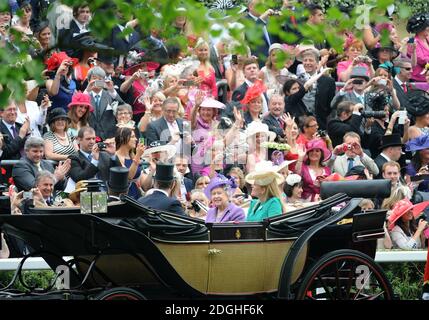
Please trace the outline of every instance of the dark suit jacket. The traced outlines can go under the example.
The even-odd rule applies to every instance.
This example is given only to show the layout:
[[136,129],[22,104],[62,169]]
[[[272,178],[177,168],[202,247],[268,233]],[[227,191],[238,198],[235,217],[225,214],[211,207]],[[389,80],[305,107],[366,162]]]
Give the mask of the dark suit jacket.
[[192,189],[193,191],[193,187],[194,185],[192,179],[190,179],[186,177],[183,178],[183,179],[185,187],[187,192],[191,192]]
[[310,115],[310,114],[306,106],[302,100],[306,92],[303,85],[299,84],[300,87],[298,92],[295,93],[289,96],[285,96],[284,101],[285,99],[285,113],[289,113],[292,117],[295,117],[295,120],[298,122],[300,118],[306,116]]
[[120,104],[124,103],[118,94],[114,100],[107,91],[103,90],[101,94],[99,109],[97,111],[95,100],[91,94],[91,103],[94,107],[94,111],[90,113],[89,120],[89,124],[95,131],[97,136],[104,140],[104,139],[114,137],[117,129],[116,124],[116,119],[113,113],[113,109],[109,107],[115,99]]
[[[393,79],[393,84],[394,88],[396,91],[397,96],[400,103],[400,106],[401,110],[406,110],[407,107],[409,103],[409,100],[402,86],[400,86],[396,79]],[[407,86],[407,90],[412,90],[408,84]]]
[[328,134],[332,141],[333,147],[343,143],[343,138],[346,133],[352,131],[360,134],[362,140],[362,134],[360,131],[360,127],[362,120],[362,116],[357,115],[353,114],[349,119],[345,121],[341,121],[340,119],[334,119],[329,121],[327,128]]
[[[10,132],[4,123],[0,119],[0,131],[4,138],[3,155],[2,153],[1,159],[8,160],[19,160],[21,157],[20,151],[24,146],[26,138],[22,139],[22,138],[18,136],[15,138],[13,138]],[[17,133],[19,133],[20,127],[21,129],[21,124],[15,123]]]
[[168,197],[163,193],[159,191],[154,191],[153,193],[147,196],[142,197],[137,201],[144,206],[158,210],[184,215],[185,213],[180,202],[176,198]]
[[[254,32],[255,28],[246,28],[245,35],[246,40],[250,48],[252,55],[258,57],[259,65],[261,67],[263,67],[265,63],[267,57],[270,44],[268,43],[263,31],[263,28],[265,24],[259,17],[256,21],[248,14],[245,17],[246,20],[245,25],[249,23],[249,22],[255,24],[257,29],[260,29],[262,35],[260,40],[260,44],[255,44],[251,43],[249,39],[254,38],[254,34],[249,33]],[[271,44],[274,43],[272,36],[268,35],[270,38]]]
[[[234,90],[232,96],[232,100],[235,101],[240,101],[244,98],[247,91],[249,87],[245,81],[244,83]],[[268,101],[268,97],[265,92],[264,95],[268,105],[269,99]]]
[[[168,142],[172,139],[168,126],[167,122],[163,116],[161,118],[155,121],[149,123],[144,134],[146,141],[146,145],[150,145],[154,141],[163,141]],[[183,133],[183,119],[176,119],[178,126],[180,132]]]
[[72,179],[76,182],[93,178],[97,174],[99,179],[106,183],[109,178],[110,168],[116,166],[122,166],[118,160],[112,160],[111,156],[106,152],[100,152],[99,162],[97,167],[90,162],[88,158],[84,156],[80,151],[68,157],[71,159],[71,168],[69,174]]
[[331,102],[335,95],[336,90],[335,81],[333,78],[326,76],[321,76],[317,82],[317,87],[315,101],[315,116],[321,130],[325,130],[327,127],[328,118],[331,113]]
[[271,113],[264,117],[262,121],[262,122],[268,125],[269,129],[269,131],[275,132],[277,136],[276,139],[280,138],[278,137],[284,138],[285,134],[284,133],[284,128],[281,127],[279,122]]
[[76,55],[77,49],[74,49],[70,47],[77,44],[73,41],[73,37],[74,38],[80,34],[80,29],[74,20],[71,20],[70,24],[69,29],[63,29],[59,30],[58,37],[58,44],[59,48],[64,49],[64,50],[68,55],[72,57]]
[[110,46],[111,47],[115,48],[116,51],[125,54],[127,54],[133,46],[141,40],[141,34],[138,32],[138,28],[134,29],[132,33],[128,35],[128,41],[124,38],[121,35],[122,32],[117,24],[112,30],[110,37],[107,39],[106,44]]
[[[12,174],[13,179],[15,184],[19,191],[23,190],[28,191],[35,186],[36,177],[38,173],[37,167],[28,158],[24,157],[13,167]],[[54,173],[54,168],[52,164],[46,160],[41,160],[40,166],[44,170]],[[55,186],[55,190],[63,190],[66,185],[66,179],[57,182]]]
[[374,177],[377,179],[381,179],[382,177],[382,167],[384,164],[384,163],[388,162],[380,153],[374,160],[379,170],[379,172],[378,176]]

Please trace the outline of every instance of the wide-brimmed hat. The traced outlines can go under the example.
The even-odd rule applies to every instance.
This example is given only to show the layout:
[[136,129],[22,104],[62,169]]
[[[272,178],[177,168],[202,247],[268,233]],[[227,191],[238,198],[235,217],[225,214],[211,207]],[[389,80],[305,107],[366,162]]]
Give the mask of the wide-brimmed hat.
[[125,167],[119,166],[115,167],[110,168],[110,170],[109,179],[107,184],[109,189],[109,191],[117,193],[125,193],[128,191],[129,185],[129,178],[128,180],[129,169]]
[[127,65],[127,69],[124,70],[123,74],[127,76],[130,76],[140,69],[145,69],[149,72],[158,69],[160,65],[159,63],[153,61],[149,61],[144,52],[130,51],[127,57],[126,61]]
[[267,91],[267,89],[263,82],[260,80],[256,80],[253,85],[249,87],[245,94],[244,98],[239,102],[242,104],[247,104],[256,98],[261,96],[263,93]]
[[409,199],[406,198],[396,203],[392,210],[392,212],[388,219],[389,223],[389,230],[392,230],[395,225],[395,222],[399,219],[406,213],[411,210],[413,214],[414,218],[418,217],[423,210],[428,206],[429,206],[429,201],[422,202],[414,205],[413,204]]
[[284,182],[284,177],[277,172],[277,168],[273,165],[271,161],[262,160],[255,165],[255,169],[245,177],[245,181],[250,184],[257,184],[261,186],[265,186],[270,184],[275,180],[278,185]]
[[413,90],[408,90],[407,95],[408,102],[406,105],[407,112],[416,117],[425,115],[425,114],[429,113],[429,96],[427,92],[423,90],[420,90],[417,89]]
[[92,105],[91,104],[91,99],[90,95],[83,93],[79,91],[77,91],[73,94],[71,103],[67,104],[69,109],[74,106],[80,105],[84,105],[89,107],[89,111],[91,112],[94,110]]
[[200,106],[203,107],[208,108],[225,109],[226,105],[222,103],[215,99],[211,97],[206,97],[203,101]]
[[98,54],[96,60],[103,63],[108,64],[114,64],[116,59],[112,54],[105,52],[101,52],[99,53]]
[[269,48],[269,53],[271,53],[271,51],[277,49],[282,51],[286,51],[284,46],[282,44],[278,43],[273,43]]
[[382,136],[381,144],[379,148],[381,150],[388,147],[399,146],[403,147],[402,139],[400,135],[398,134],[392,134],[390,135],[386,135]]
[[69,57],[66,53],[67,52],[54,52],[49,58],[45,60],[45,66],[46,64],[48,70],[51,71],[58,69],[61,64],[64,60],[68,60],[72,62],[72,67],[76,66],[79,62],[79,60],[78,59]]
[[417,33],[422,31],[426,29],[425,28],[429,26],[429,17],[428,13],[417,13],[410,18],[407,23],[406,29],[408,33]]
[[143,157],[149,156],[150,154],[158,152],[167,152],[167,155],[168,159],[172,158],[176,153],[176,146],[171,144],[168,144],[164,141],[152,141],[154,142],[150,143],[149,148],[146,149],[143,154]]
[[107,55],[108,54],[112,55],[114,52],[114,48],[98,42],[96,40],[91,34],[90,32],[85,32],[80,34],[73,38],[71,42],[63,45],[66,48],[71,48],[76,51],[75,56],[82,51],[87,51],[100,53],[102,52]]
[[405,145],[405,150],[409,152],[413,152],[421,150],[429,149],[429,135],[426,135],[424,134],[408,141]]
[[400,52],[395,48],[391,46],[380,46],[370,50],[372,56],[377,57],[380,50],[385,50],[385,49],[390,51],[393,53],[392,60],[393,60],[399,56]]
[[365,168],[366,170],[365,166],[361,165],[357,165],[355,166],[354,166],[349,170],[346,172],[345,177],[344,175],[345,180],[356,180],[360,177],[364,177],[366,180]]
[[82,181],[78,181],[75,186],[75,190],[70,193],[69,195],[69,199],[71,200],[75,203],[79,203],[80,201],[80,193],[83,192],[87,191],[88,181],[86,180],[80,180]]
[[298,160],[285,160],[284,157],[284,152],[279,150],[276,150],[272,152],[271,156],[271,160],[273,164],[277,169],[277,173],[278,172],[289,166],[289,164],[296,162]]
[[264,133],[268,135],[268,140],[273,142],[276,137],[276,133],[269,131],[269,126],[259,121],[252,121],[247,127],[245,131],[246,137],[249,138],[258,133]]
[[70,121],[70,119],[64,109],[60,107],[59,107],[50,111],[47,121],[48,125],[49,125],[58,119],[66,119],[69,123]]
[[[308,141],[306,144],[306,154],[307,154],[312,150],[316,149],[320,149],[322,151],[324,159],[323,158],[323,162],[324,162],[328,161],[331,157],[332,154],[330,150],[326,148],[326,144],[323,139],[315,139]],[[308,157],[308,156],[309,155],[305,156]]]
[[320,57],[320,53],[319,51],[314,45],[310,44],[301,44],[297,46],[298,53],[296,57],[296,60],[302,62],[304,54],[311,52],[319,58]]
[[351,78],[362,78],[366,80],[367,81],[369,81],[369,77],[367,74],[367,70],[365,67],[359,66],[355,66],[357,67],[353,67],[350,77]]
[[235,184],[234,178],[229,179],[222,175],[217,175],[210,180],[210,182],[204,190],[204,192],[208,199],[211,199],[211,191],[216,188],[221,186],[225,186],[226,187],[228,192],[231,192],[231,190],[235,190],[237,187],[236,182]]

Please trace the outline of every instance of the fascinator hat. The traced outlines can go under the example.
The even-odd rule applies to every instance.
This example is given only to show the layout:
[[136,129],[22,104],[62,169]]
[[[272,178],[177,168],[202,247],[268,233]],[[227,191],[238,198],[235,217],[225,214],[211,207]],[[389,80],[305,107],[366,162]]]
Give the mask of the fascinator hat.
[[429,113],[429,95],[423,90],[409,90],[407,93],[408,103],[406,106],[407,112],[416,117],[422,116],[428,113]]
[[244,97],[240,102],[242,104],[248,104],[253,100],[259,97],[265,92],[268,90],[261,80],[258,80],[254,82],[253,86],[249,87]]
[[429,26],[429,14],[427,13],[419,13],[414,15],[408,20],[406,28],[407,32],[412,33],[418,33],[424,30],[425,30],[425,28]]

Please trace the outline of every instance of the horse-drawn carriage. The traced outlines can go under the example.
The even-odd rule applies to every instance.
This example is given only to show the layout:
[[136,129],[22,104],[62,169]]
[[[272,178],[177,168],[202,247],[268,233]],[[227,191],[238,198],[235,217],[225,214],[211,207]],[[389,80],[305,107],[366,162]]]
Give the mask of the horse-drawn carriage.
[[[30,249],[30,254],[25,256],[10,285],[0,290],[0,299],[20,298],[59,299],[164,299],[168,298],[193,299],[230,298],[329,299],[393,299],[393,291],[382,269],[374,262],[376,239],[384,236],[383,225],[386,211],[378,210],[362,214],[359,209],[360,198],[351,198],[345,194],[337,194],[326,199],[317,204],[257,223],[237,223],[207,224],[197,219],[149,209],[124,196],[121,203],[109,205],[107,214],[81,214],[75,209],[33,208],[33,214],[20,216],[0,215],[0,230],[8,235],[24,241]],[[52,288],[37,289],[27,286],[27,292],[19,292],[12,288],[13,282],[19,279],[25,259],[36,255],[42,257],[53,270],[62,270],[61,277],[67,276],[68,287],[58,290]],[[378,193],[390,193],[390,183],[382,180],[377,186]],[[62,257],[74,257],[70,261]]]

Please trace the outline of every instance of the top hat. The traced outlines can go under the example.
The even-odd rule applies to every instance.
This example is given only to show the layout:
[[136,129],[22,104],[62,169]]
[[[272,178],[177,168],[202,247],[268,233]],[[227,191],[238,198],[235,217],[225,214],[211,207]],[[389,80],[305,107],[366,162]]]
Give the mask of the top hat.
[[381,144],[379,149],[381,150],[387,148],[387,147],[400,146],[402,147],[403,145],[401,137],[399,134],[392,134],[390,135],[386,135],[382,136]]
[[359,66],[357,66],[353,68],[351,73],[350,78],[362,78],[366,80],[367,81],[369,81],[369,77],[367,74],[367,70],[365,67]]
[[172,164],[162,163],[157,163],[156,168],[155,180],[158,181],[165,182],[169,182],[173,181],[174,177],[174,167],[176,167]]
[[117,166],[119,167],[114,167],[110,168],[110,173],[109,177],[108,184],[109,191],[117,193],[125,193],[128,191],[129,183],[128,177],[129,171],[129,169],[125,167]]

